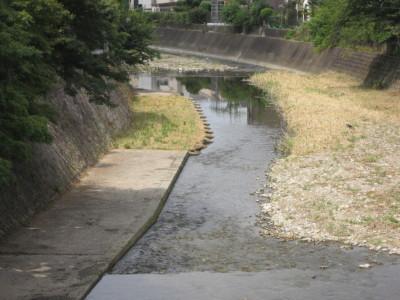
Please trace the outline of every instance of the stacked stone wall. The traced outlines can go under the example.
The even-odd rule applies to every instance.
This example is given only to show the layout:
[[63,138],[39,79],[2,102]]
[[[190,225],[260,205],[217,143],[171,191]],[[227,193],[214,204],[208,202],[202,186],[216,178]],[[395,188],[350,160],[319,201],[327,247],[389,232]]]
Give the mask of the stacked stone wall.
[[111,101],[118,106],[114,108],[95,104],[90,102],[85,94],[81,93],[74,97],[66,95],[62,87],[55,88],[48,94],[47,98],[54,108],[57,122],[49,124],[49,129],[54,139],[51,144],[33,144],[32,160],[14,164],[14,177],[11,184],[0,189],[0,239],[8,232],[19,225],[27,223],[36,212],[48,206],[50,202],[63,194],[85,169],[97,162],[98,158],[108,150],[114,136],[128,127],[131,123],[132,116],[129,107],[129,99],[133,93],[129,86],[121,86],[111,94]]

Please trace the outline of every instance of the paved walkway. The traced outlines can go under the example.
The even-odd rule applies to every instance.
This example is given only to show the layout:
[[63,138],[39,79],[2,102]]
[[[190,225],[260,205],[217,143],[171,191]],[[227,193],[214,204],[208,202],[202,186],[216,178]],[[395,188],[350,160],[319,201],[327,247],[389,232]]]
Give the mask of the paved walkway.
[[171,188],[186,158],[186,152],[179,151],[115,150],[108,154],[94,167],[87,171],[79,183],[46,211],[37,215],[28,227],[23,227],[0,245],[0,299],[9,300],[18,299],[53,300],[81,299],[98,280],[105,271],[119,259],[156,219]]

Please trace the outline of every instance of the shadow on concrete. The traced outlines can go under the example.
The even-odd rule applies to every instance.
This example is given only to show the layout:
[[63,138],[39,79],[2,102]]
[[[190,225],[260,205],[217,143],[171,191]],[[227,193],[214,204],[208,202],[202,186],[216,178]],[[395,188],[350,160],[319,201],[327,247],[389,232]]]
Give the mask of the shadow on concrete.
[[21,227],[15,232],[4,239],[0,245],[0,299],[80,299],[105,271],[113,265],[120,256],[124,254],[156,219],[158,212],[161,208],[160,204],[165,194],[166,188],[122,189],[89,184],[79,186],[71,191],[62,199],[54,203],[51,208],[35,216],[30,224],[25,227]]

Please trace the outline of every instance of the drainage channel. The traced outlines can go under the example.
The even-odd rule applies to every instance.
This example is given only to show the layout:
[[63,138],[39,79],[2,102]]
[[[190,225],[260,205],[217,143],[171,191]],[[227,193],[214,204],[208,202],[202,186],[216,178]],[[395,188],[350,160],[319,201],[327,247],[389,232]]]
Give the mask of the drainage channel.
[[[281,132],[281,119],[272,106],[265,102],[257,89],[247,84],[243,77],[217,77],[209,76],[194,77],[141,74],[134,80],[141,89],[177,92],[191,98],[199,104],[214,134],[214,141],[197,156],[190,157],[175,186],[158,221],[94,288],[86,299],[93,300],[113,299],[117,300],[202,299],[371,299],[399,300],[400,292],[398,276],[400,270],[397,257],[377,253],[360,248],[344,249],[336,244],[312,244],[299,241],[284,241],[260,235],[256,217],[259,212],[255,191],[263,187],[266,170],[276,156],[274,148]],[[359,270],[358,265],[366,262],[373,263],[374,267],[367,270]]]

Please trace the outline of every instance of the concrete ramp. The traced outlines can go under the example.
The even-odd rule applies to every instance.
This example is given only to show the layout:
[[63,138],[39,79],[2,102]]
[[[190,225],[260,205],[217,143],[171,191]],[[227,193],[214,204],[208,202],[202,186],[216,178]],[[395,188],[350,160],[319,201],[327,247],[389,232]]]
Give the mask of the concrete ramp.
[[79,183],[60,200],[55,202],[51,208],[37,215],[29,226],[21,228],[0,245],[0,300],[24,299],[81,299],[97,281],[104,272],[117,261],[133,243],[155,222],[171,188],[186,158],[186,151],[122,150],[113,150],[84,175]]

